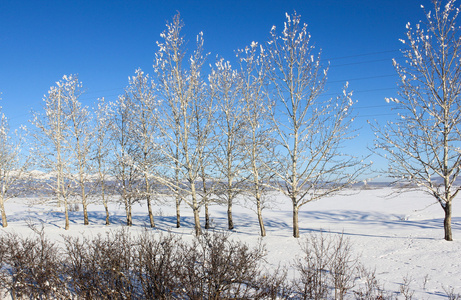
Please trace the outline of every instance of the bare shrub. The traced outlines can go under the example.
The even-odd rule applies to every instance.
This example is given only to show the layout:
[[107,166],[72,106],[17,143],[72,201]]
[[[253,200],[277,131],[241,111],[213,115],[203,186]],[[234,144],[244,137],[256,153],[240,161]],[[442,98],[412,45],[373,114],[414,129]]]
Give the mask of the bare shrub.
[[426,287],[429,280],[429,274],[426,274],[423,279],[423,287],[422,285],[423,290],[426,290]]
[[85,237],[81,239],[73,237],[65,237],[65,257],[66,265],[64,271],[71,287],[76,295],[85,299],[131,299],[137,294],[136,287],[131,270],[134,258],[133,253],[133,245],[130,234],[125,230],[108,233],[106,237],[99,235],[95,238],[91,240]]
[[404,296],[405,300],[411,300],[413,296],[415,291],[410,288],[411,283],[413,280],[411,277],[405,276],[401,285],[400,286],[400,293]]
[[330,261],[330,274],[332,278],[334,289],[335,299],[344,299],[345,295],[350,289],[354,287],[355,283],[356,273],[356,268],[358,263],[357,259],[352,256],[351,244],[347,238],[346,240],[342,234],[334,240],[331,250],[332,250],[332,255]]
[[364,282],[358,289],[354,290],[354,295],[357,300],[382,300],[386,299],[390,300],[394,299],[393,295],[385,291],[383,287],[381,286],[376,278],[376,272],[368,270],[363,266],[361,265],[357,268],[358,272],[358,278]]
[[287,271],[286,267],[280,267],[280,266],[276,269],[271,271],[267,270],[256,280],[255,285],[256,287],[254,297],[251,299],[292,299],[293,290],[292,286],[287,278]]
[[135,250],[135,254],[134,272],[137,280],[142,289],[144,298],[149,299],[173,299],[178,286],[177,281],[177,277],[182,259],[178,256],[178,249],[184,244],[182,240],[170,233],[166,235],[161,235],[157,238],[150,232],[146,231],[136,242]]
[[46,240],[43,227],[41,231],[36,231],[37,235],[33,237],[22,237],[18,235],[9,233],[1,237],[0,272],[0,288],[4,289],[14,299],[40,299],[63,298],[67,295],[64,283],[60,277],[62,263],[58,247],[47,239]]
[[341,235],[338,236],[326,235],[322,232],[319,234],[311,234],[307,236],[299,243],[304,256],[300,258],[293,264],[298,273],[299,277],[294,279],[293,285],[297,295],[303,299],[328,299],[333,289],[335,299],[343,299],[349,290],[354,287],[356,272],[357,259],[352,257],[351,247],[348,239]]
[[[265,251],[264,247],[260,242],[257,247],[251,248],[242,242],[229,240],[229,234],[224,232],[212,233],[207,232],[193,241],[191,245],[183,244],[180,255],[183,259],[179,279],[183,292],[188,299],[227,299],[231,298],[240,299],[254,298],[260,288],[257,285],[258,281],[262,276],[261,264]],[[276,278],[266,282],[277,283]]]
[[[147,230],[141,235],[133,237],[124,229],[91,238],[85,237],[64,237],[64,247],[60,248],[46,239],[43,230],[32,228],[37,235],[29,239],[12,233],[0,235],[0,290],[14,299],[207,299],[342,299],[346,297],[367,300],[396,299],[398,292],[388,292],[379,285],[375,272],[363,268],[352,255],[349,240],[340,235],[310,234],[299,242],[304,255],[293,264],[296,272],[295,279],[288,280],[286,267],[268,268],[265,264],[265,248],[261,242],[253,248],[237,240],[232,240],[227,232],[208,232],[187,243],[180,236],[172,234],[155,234]],[[411,279],[405,277],[399,293],[407,299],[411,299],[413,295],[410,285]],[[444,289],[449,299],[460,299],[460,295],[449,289]]]
[[457,300],[461,299],[461,294],[455,292],[453,287],[448,287],[442,286],[442,287],[446,294],[448,299],[451,300]]

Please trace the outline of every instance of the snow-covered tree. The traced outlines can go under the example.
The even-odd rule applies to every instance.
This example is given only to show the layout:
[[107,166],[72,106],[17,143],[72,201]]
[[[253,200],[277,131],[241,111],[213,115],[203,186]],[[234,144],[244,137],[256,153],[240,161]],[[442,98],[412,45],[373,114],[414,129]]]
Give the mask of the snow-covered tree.
[[24,144],[24,140],[16,131],[12,134],[9,127],[8,120],[0,108],[0,207],[2,223],[3,228],[8,226],[5,204],[7,200],[17,196],[21,191],[21,184],[25,184],[24,180],[26,179],[25,174],[28,164],[28,159],[21,156],[22,147]]
[[357,177],[363,169],[360,160],[342,153],[342,143],[353,136],[351,110],[352,103],[351,94],[344,90],[342,95],[333,100],[322,97],[327,76],[327,71],[320,63],[320,53],[316,53],[310,41],[311,37],[307,30],[307,25],[300,22],[300,16],[296,14],[287,15],[283,30],[279,35],[274,25],[272,29],[267,51],[267,61],[270,66],[269,83],[274,104],[272,113],[273,125],[278,137],[278,152],[273,155],[274,160],[271,167],[277,178],[273,181],[276,189],[282,192],[292,201],[293,211],[293,236],[299,238],[298,211],[303,205],[338,192],[349,186]]
[[242,121],[246,124],[245,128],[245,132],[242,137],[245,155],[245,164],[242,169],[243,176],[245,179],[245,194],[252,204],[256,206],[255,210],[258,217],[261,236],[266,236],[266,232],[263,219],[262,212],[267,203],[267,193],[269,189],[268,185],[272,178],[273,173],[267,167],[273,159],[270,151],[273,147],[274,143],[270,121],[270,117],[271,105],[265,95],[264,89],[267,70],[264,60],[264,50],[257,43],[253,42],[251,46],[239,51],[238,56],[240,63],[239,75],[242,81],[239,91],[240,98],[242,96],[243,108]]
[[73,78],[75,82],[74,88],[76,89],[69,98],[69,111],[66,112],[69,120],[68,134],[69,138],[67,142],[69,148],[72,156],[72,166],[71,170],[72,178],[77,186],[75,193],[80,199],[83,209],[84,225],[89,225],[88,212],[88,194],[87,190],[92,179],[90,177],[92,171],[91,166],[91,148],[94,136],[91,117],[87,107],[82,106],[81,102],[77,101],[81,92],[78,90],[82,85],[78,83],[78,79],[75,75]]
[[233,204],[238,195],[242,193],[242,188],[245,178],[240,175],[243,168],[245,155],[243,138],[245,131],[244,106],[243,99],[239,93],[241,85],[241,78],[236,70],[232,68],[229,62],[219,59],[216,63],[209,77],[210,96],[215,99],[217,108],[216,133],[216,141],[217,145],[214,149],[216,163],[214,163],[219,174],[219,180],[218,195],[227,206],[228,230],[234,229],[234,222],[232,216],[232,210]]
[[422,189],[437,199],[444,211],[444,238],[448,241],[453,240],[451,225],[452,202],[461,189],[457,180],[461,170],[461,41],[461,29],[457,21],[460,8],[455,6],[455,1],[443,1],[433,0],[434,9],[426,13],[426,19],[413,26],[408,22],[406,38],[401,40],[405,47],[402,53],[406,62],[400,63],[394,59],[393,63],[400,78],[399,87],[399,98],[385,99],[394,105],[398,118],[384,126],[373,124],[376,135],[376,151],[387,158],[389,163],[388,173],[398,181],[408,182],[407,187]]
[[127,89],[128,94],[131,99],[131,106],[129,109],[133,110],[131,122],[133,131],[131,136],[137,147],[136,151],[133,155],[133,162],[138,171],[142,173],[143,181],[139,188],[139,197],[146,199],[149,218],[151,227],[155,227],[154,219],[152,209],[152,198],[155,192],[154,187],[155,182],[154,177],[157,167],[161,162],[161,154],[159,142],[158,115],[158,108],[159,104],[155,94],[155,86],[149,76],[139,69],[138,69],[135,76],[132,76],[129,81],[129,85]]
[[79,97],[81,93],[81,84],[76,77],[72,76],[64,75],[60,81],[56,82],[56,86],[52,86],[44,100],[44,113],[34,112],[31,122],[37,129],[33,136],[36,144],[34,148],[34,157],[38,167],[48,172],[53,175],[53,179],[46,182],[56,197],[59,205],[64,205],[65,221],[65,230],[69,229],[69,199],[71,192],[72,179],[69,168],[72,164],[72,157],[69,145],[70,135],[69,127],[71,106],[71,99],[75,99]]
[[110,225],[110,215],[108,205],[108,191],[109,183],[108,185],[110,170],[108,163],[110,160],[109,154],[110,148],[110,135],[108,129],[112,128],[111,121],[111,116],[113,115],[111,102],[106,102],[104,98],[98,99],[97,108],[95,112],[96,119],[95,121],[93,155],[93,168],[97,173],[97,190],[98,190],[105,209],[106,217],[105,224]]
[[176,197],[177,209],[179,210],[179,199],[184,201],[193,209],[196,236],[201,234],[201,228],[199,214],[202,204],[202,200],[198,192],[198,188],[201,184],[201,170],[203,155],[208,144],[208,140],[203,134],[208,131],[208,127],[212,126],[209,112],[202,109],[210,104],[205,96],[205,88],[201,73],[202,67],[205,59],[203,53],[203,36],[201,32],[197,37],[195,50],[188,60],[187,68],[184,59],[186,54],[185,41],[181,35],[181,31],[184,25],[178,13],[171,23],[167,23],[167,28],[161,35],[163,41],[157,43],[159,47],[154,64],[154,71],[158,85],[158,90],[162,97],[161,119],[159,123],[163,138],[162,154],[170,164],[167,171],[157,178],[161,183],[169,187]]
[[133,127],[134,111],[130,108],[134,105],[127,91],[125,94],[119,96],[115,104],[111,120],[111,152],[110,156],[112,160],[111,163],[111,174],[114,178],[115,182],[115,190],[120,196],[121,203],[125,206],[126,218],[127,227],[132,225],[132,207],[135,202],[139,200],[139,185],[142,178],[142,174],[136,166],[134,160],[137,150],[137,144],[134,140],[132,135],[134,131]]
[[194,131],[193,136],[196,141],[201,141],[197,150],[197,160],[199,171],[198,176],[201,183],[197,185],[197,192],[201,199],[201,203],[204,207],[205,215],[205,229],[209,229],[211,225],[209,206],[214,200],[216,193],[218,181],[217,175],[215,171],[215,158],[216,148],[217,148],[214,129],[215,129],[214,123],[216,111],[214,98],[207,95],[209,101],[203,96],[199,103],[194,104],[193,115]]

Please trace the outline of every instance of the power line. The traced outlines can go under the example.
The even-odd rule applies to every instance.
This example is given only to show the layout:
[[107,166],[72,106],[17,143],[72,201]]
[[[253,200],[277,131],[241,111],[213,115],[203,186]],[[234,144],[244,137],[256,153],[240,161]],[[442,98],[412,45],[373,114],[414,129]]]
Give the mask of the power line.
[[[380,91],[392,90],[396,90],[397,87],[390,87],[388,88],[379,88],[375,89],[361,90],[352,90],[353,94],[353,95],[359,93],[364,93]],[[321,94],[324,96],[334,96],[339,94],[340,93],[335,93],[331,92],[333,93],[329,93]]]
[[383,114],[374,114],[362,115],[358,115],[355,117],[353,118],[366,118],[373,117],[390,116],[396,116],[396,114],[390,113],[387,113]]
[[388,58],[384,59],[372,60],[357,62],[349,63],[340,64],[336,65],[337,64],[330,65],[330,67],[339,67],[353,65],[364,64],[368,63],[381,62],[386,61],[390,61],[390,59],[386,59]]
[[352,107],[355,109],[363,109],[376,108],[385,107],[389,107],[389,104],[383,104],[381,105],[376,105],[364,106],[360,106]]
[[392,49],[394,50],[389,50],[374,52],[363,53],[361,54],[352,55],[337,57],[323,59],[326,60],[334,60],[351,58],[367,56],[375,55],[380,54],[391,53],[395,52],[399,52],[402,50],[400,49]]
[[390,77],[394,77],[398,74],[385,74],[387,75],[370,76],[366,77],[362,77],[350,79],[340,80],[328,81],[328,83],[346,82],[352,81],[363,80],[374,79],[379,78]]

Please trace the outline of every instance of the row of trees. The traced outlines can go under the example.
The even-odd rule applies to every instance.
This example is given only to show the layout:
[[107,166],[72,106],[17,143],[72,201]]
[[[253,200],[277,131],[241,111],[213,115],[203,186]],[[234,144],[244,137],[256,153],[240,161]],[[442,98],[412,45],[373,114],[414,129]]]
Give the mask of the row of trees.
[[[98,107],[92,114],[78,100],[82,90],[81,84],[75,76],[65,76],[49,92],[45,100],[44,114],[34,112],[36,163],[53,175],[53,180],[48,182],[57,198],[65,207],[67,229],[69,196],[78,188],[87,225],[87,182],[97,180],[99,194],[107,209],[106,187],[109,181],[113,183],[126,209],[127,224],[131,226],[131,205],[138,200],[147,201],[151,226],[155,226],[150,202],[159,195],[167,195],[175,199],[177,210],[177,226],[180,226],[180,203],[185,202],[193,210],[196,234],[201,235],[200,210],[205,209],[205,228],[209,227],[208,205],[212,202],[226,203],[228,208],[228,228],[233,229],[232,204],[239,195],[244,195],[254,201],[263,237],[265,233],[262,215],[267,190],[277,190],[291,200],[293,207],[293,236],[299,237],[298,210],[307,203],[341,191],[355,181],[369,167],[361,160],[342,152],[343,142],[354,137],[351,93],[346,88],[337,98],[325,100],[321,95],[324,90],[328,71],[320,62],[320,53],[315,52],[305,25],[301,24],[299,15],[288,15],[282,31],[272,28],[269,40],[264,46],[254,43],[237,53],[237,68],[219,57],[206,73],[203,34],[198,34],[194,51],[190,55],[181,32],[183,24],[178,13],[162,34],[155,57],[152,77],[137,69],[124,93],[114,104],[99,100]],[[407,47],[402,51],[406,59],[405,67],[393,60],[400,79],[400,99],[390,99],[399,111],[399,119],[384,126],[371,124],[377,135],[374,151],[390,161],[389,175],[409,183],[409,187],[421,186],[438,200],[445,212],[445,240],[452,240],[451,225],[451,205],[460,188],[456,181],[461,169],[460,103],[460,55],[461,39],[456,21],[459,11],[451,0],[444,7],[440,1],[434,0],[434,13],[426,13],[427,23],[418,23],[414,31],[408,23]],[[2,220],[6,225],[2,194]]]
[[139,69],[130,79],[128,86],[115,103],[107,103],[101,98],[95,111],[91,111],[78,100],[84,90],[76,75],[65,76],[51,88],[44,100],[44,112],[34,112],[32,120],[35,146],[32,151],[35,165],[53,176],[46,183],[65,211],[65,229],[69,228],[69,200],[78,196],[83,208],[84,224],[88,224],[89,185],[98,182],[98,194],[107,208],[107,190],[109,185],[115,190],[126,209],[127,225],[131,225],[131,207],[135,201],[146,201],[151,227],[155,226],[152,210],[152,201],[164,196],[174,198],[177,209],[177,226],[180,226],[180,205],[185,202],[193,211],[196,235],[201,235],[200,210],[205,209],[205,229],[210,226],[208,207],[210,203],[226,203],[228,210],[228,228],[233,229],[232,207],[237,197],[243,195],[254,201],[263,237],[265,230],[262,216],[267,190],[276,190],[285,194],[293,203],[293,235],[299,238],[298,211],[306,203],[337,192],[351,184],[364,169],[360,160],[341,152],[340,145],[351,136],[351,94],[346,91],[337,99],[319,100],[326,82],[327,70],[322,68],[319,55],[315,54],[305,25],[301,25],[299,15],[288,16],[282,33],[273,28],[267,48],[255,43],[238,52],[237,68],[219,57],[211,67],[208,76],[204,76],[204,67],[207,57],[203,51],[203,34],[198,34],[196,47],[189,56],[182,33],[183,24],[178,13],[162,34],[155,57],[152,77]]

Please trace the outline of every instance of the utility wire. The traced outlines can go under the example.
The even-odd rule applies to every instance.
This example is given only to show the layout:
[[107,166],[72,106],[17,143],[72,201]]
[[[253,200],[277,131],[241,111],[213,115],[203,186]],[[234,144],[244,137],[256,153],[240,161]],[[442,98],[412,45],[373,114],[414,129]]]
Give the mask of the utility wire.
[[351,58],[359,57],[368,56],[374,55],[388,53],[399,52],[402,50],[400,49],[395,49],[391,50],[381,51],[376,52],[372,52],[364,53],[360,54],[352,55],[337,57],[329,58],[323,60],[335,60]]
[[394,77],[398,75],[396,74],[388,74],[384,75],[380,75],[374,76],[363,77],[355,78],[351,79],[341,80],[328,81],[328,83],[346,82],[352,81],[363,80],[374,79],[379,78],[390,77]]
[[[375,89],[361,90],[352,90],[353,94],[353,95],[359,93],[364,93],[380,91],[392,90],[396,90],[397,87],[390,87],[388,88],[379,88]],[[334,96],[339,94],[340,93],[336,93],[330,92],[332,93],[325,93],[321,95],[323,96]]]
[[366,61],[356,62],[351,63],[337,64],[330,65],[330,68],[346,66],[352,65],[356,65],[370,63],[378,62],[389,61],[390,63],[390,59],[386,59],[388,58],[384,59],[370,60]]

